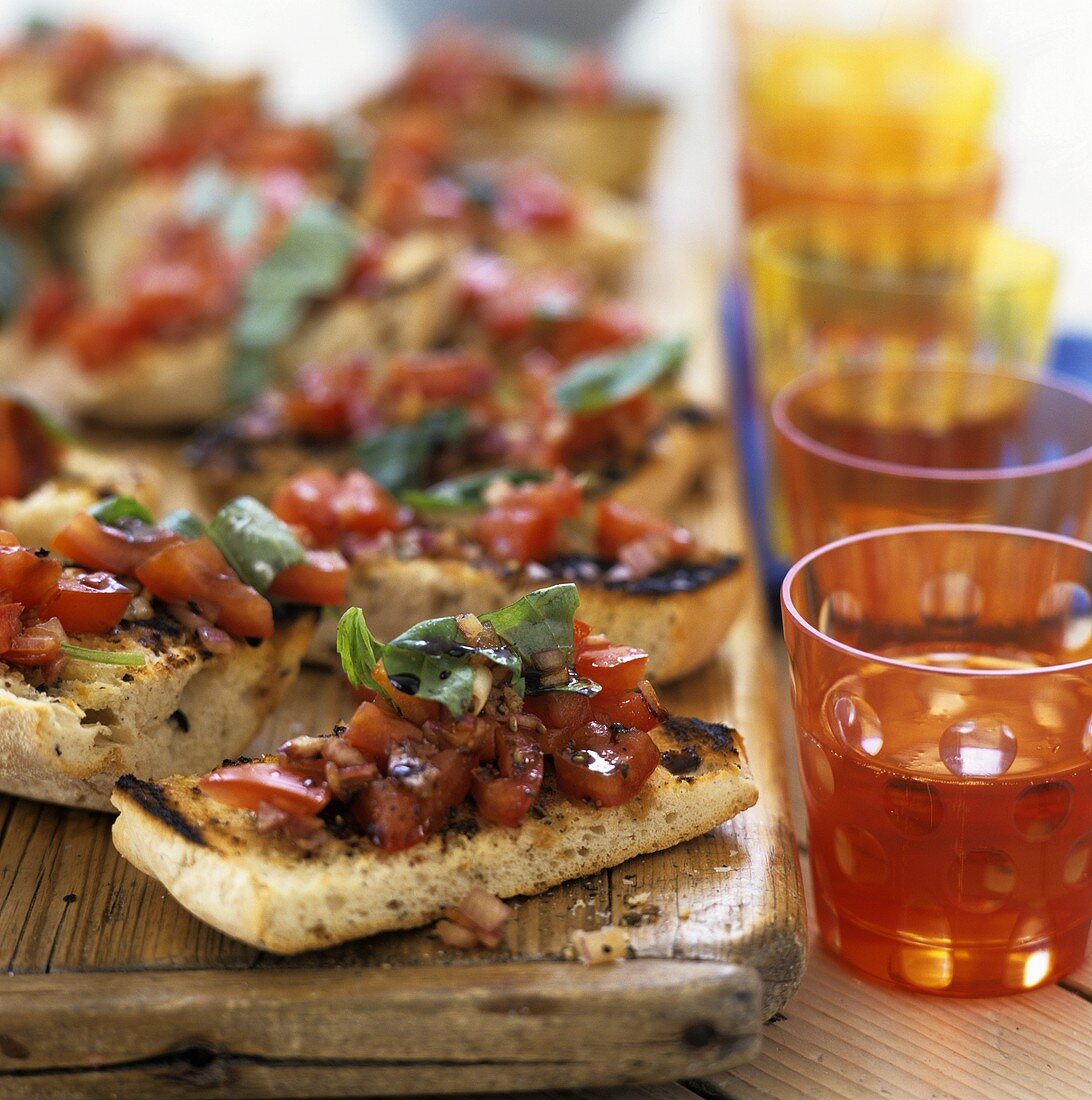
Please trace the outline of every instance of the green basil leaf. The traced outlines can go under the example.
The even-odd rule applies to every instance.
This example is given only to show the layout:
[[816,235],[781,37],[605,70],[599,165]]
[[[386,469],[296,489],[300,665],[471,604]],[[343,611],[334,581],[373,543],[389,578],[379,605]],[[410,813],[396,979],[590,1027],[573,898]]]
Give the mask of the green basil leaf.
[[356,236],[347,221],[332,204],[312,200],[298,210],[278,243],[250,274],[247,280],[245,295],[249,298],[317,297],[330,293],[343,281],[356,243]]
[[441,481],[424,490],[407,490],[401,494],[401,501],[420,511],[444,511],[484,508],[484,491],[495,482],[502,481],[514,486],[524,484],[548,481],[553,475],[548,470],[503,468],[477,473],[473,473]]
[[276,369],[275,357],[268,347],[255,347],[235,346],[227,375],[227,395],[229,403],[233,405],[248,404],[258,396],[275,373]]
[[[534,656],[542,651],[558,649],[570,671],[575,663],[575,653],[573,621],[580,597],[574,584],[560,584],[532,592],[506,607],[478,617],[484,623],[490,623],[496,631],[515,651],[528,671],[535,668]],[[569,683],[550,687],[549,691],[572,691],[588,695],[597,694],[600,686],[570,673]],[[538,694],[537,675],[527,679],[526,690],[528,694]]]
[[[22,300],[26,286],[26,257],[23,249],[11,235],[0,231],[0,322],[9,320],[18,308]],[[0,180],[0,194],[4,188],[3,180]]]
[[687,355],[688,343],[686,337],[670,337],[650,341],[624,351],[603,353],[579,360],[559,378],[554,387],[554,397],[559,407],[569,412],[592,413],[610,407],[646,390],[679,370]]
[[146,662],[144,655],[140,653],[101,650],[79,646],[69,642],[63,642],[60,648],[68,657],[93,663],[132,667],[142,667]]
[[202,520],[192,512],[187,509],[178,509],[170,513],[160,521],[159,526],[176,532],[186,538],[193,539],[199,538],[204,534],[205,526]]
[[115,495],[104,498],[88,508],[88,512],[102,525],[118,527],[119,522],[128,519],[135,519],[150,526],[155,524],[155,517],[148,508],[132,497]]
[[350,225],[332,204],[312,200],[298,210],[278,243],[248,275],[243,290],[244,303],[233,330],[235,352],[228,375],[228,396],[233,404],[252,400],[274,375],[276,367],[275,351],[298,326],[310,302],[332,293],[344,282],[357,237]]
[[378,692],[389,698],[387,691],[374,677],[373,670],[381,658],[381,646],[371,633],[360,608],[350,608],[342,615],[338,625],[336,646],[345,674],[353,687],[365,687]]
[[355,446],[355,455],[358,466],[391,492],[399,492],[420,486],[425,482],[434,451],[443,444],[456,443],[465,437],[470,427],[469,418],[464,410],[456,408],[434,410],[413,424],[393,427],[360,440]]
[[233,338],[238,347],[268,349],[280,344],[290,336],[301,321],[306,308],[306,302],[299,299],[290,298],[249,299],[243,303],[233,328]]
[[244,496],[226,504],[209,523],[206,533],[242,580],[262,593],[267,591],[277,574],[287,567],[306,561],[305,551],[286,524],[255,499]]

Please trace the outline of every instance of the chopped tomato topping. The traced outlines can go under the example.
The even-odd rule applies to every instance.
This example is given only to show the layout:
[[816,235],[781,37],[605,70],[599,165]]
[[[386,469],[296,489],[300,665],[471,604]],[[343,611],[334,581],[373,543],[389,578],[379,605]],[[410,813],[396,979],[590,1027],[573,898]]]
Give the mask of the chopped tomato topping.
[[552,273],[546,272],[523,275],[484,300],[480,307],[481,318],[488,334],[493,340],[502,343],[511,343],[536,337],[540,342],[560,319],[582,315],[588,291],[587,282],[579,274],[572,272]]
[[588,800],[599,806],[617,806],[629,801],[640,789],[659,763],[660,753],[646,732],[636,729],[610,730],[599,722],[591,722],[576,733],[571,743],[553,756],[558,791],[575,800]]
[[638,684],[644,679],[648,661],[648,653],[638,648],[624,645],[608,645],[600,648],[585,648],[576,659],[576,671],[578,675],[586,677],[600,684],[605,692],[618,693],[637,689]]
[[549,730],[565,732],[579,728],[592,719],[592,700],[587,696],[573,692],[545,692],[540,694],[526,696],[524,700],[524,710],[540,719]]
[[310,363],[298,369],[293,386],[286,393],[284,417],[287,424],[308,439],[321,440],[343,439],[356,432],[379,425],[379,418],[367,388],[371,371],[368,361],[359,358],[336,364]]
[[278,573],[269,589],[269,594],[291,602],[319,606],[339,606],[345,603],[345,590],[349,571],[347,562],[338,551],[320,551],[308,550],[306,562],[289,566]]
[[496,775],[480,770],[474,774],[472,793],[479,812],[488,820],[510,827],[517,827],[523,821],[538,795],[543,777],[544,759],[542,750],[529,734],[498,729],[496,736]]
[[636,689],[614,693],[602,691],[589,700],[592,719],[606,724],[617,723],[625,727],[648,731],[659,725],[660,721],[652,711],[641,692]]
[[667,556],[673,559],[683,558],[693,549],[694,537],[687,529],[675,525],[640,508],[609,499],[602,499],[597,503],[596,516],[596,534],[598,551],[603,556],[612,559],[617,559],[621,550],[627,545],[650,538],[663,546]]
[[97,572],[70,576],[61,576],[53,593],[45,598],[39,612],[44,619],[54,615],[68,633],[105,633],[119,624],[129,605],[134,593],[108,573]]
[[44,551],[38,553],[17,545],[2,545],[0,549],[0,591],[6,592],[10,600],[20,603],[27,607],[38,607],[47,596],[55,589],[62,570],[61,563],[55,559],[46,555]]
[[76,288],[72,280],[66,277],[54,275],[44,277],[33,286],[23,307],[23,320],[27,337],[32,346],[38,346],[60,334],[64,322],[76,301]]
[[13,602],[0,603],[0,652],[8,651],[21,628],[21,617],[24,609],[22,604]]
[[271,502],[271,510],[286,523],[306,528],[319,546],[328,547],[336,544],[340,535],[354,533],[370,536],[389,530],[396,531],[406,526],[411,514],[373,480],[361,471],[351,471],[341,477],[326,469],[315,469],[295,476],[278,488]]
[[215,623],[230,633],[244,637],[267,638],[273,635],[272,608],[268,601],[253,588],[243,583],[228,565],[220,552],[211,541],[202,537],[180,545],[170,546],[136,567],[136,576],[157,597],[167,602],[195,603],[216,613],[208,615]]
[[560,452],[565,459],[574,460],[602,449],[615,451],[619,448],[641,449],[647,444],[648,435],[659,415],[655,404],[647,393],[639,393],[615,405],[595,413],[569,415],[567,433],[560,443]]
[[290,814],[300,816],[317,814],[329,803],[330,793],[325,784],[282,764],[254,763],[223,767],[203,777],[198,784],[203,793],[220,802],[237,807],[257,811],[264,802]]
[[50,664],[61,656],[61,645],[65,639],[65,633],[57,619],[51,618],[23,628],[10,644],[9,648],[0,655],[0,660],[12,665],[27,667],[38,667]]
[[363,702],[355,711],[344,734],[344,739],[368,758],[380,763],[385,767],[387,759],[394,745],[417,742],[423,739],[423,732],[419,726],[396,715],[385,704],[385,700],[373,702]]
[[76,515],[53,539],[52,548],[65,559],[96,570],[104,571],[117,575],[133,575],[136,568],[143,562],[168,547],[180,544],[184,540],[176,532],[143,524],[135,524],[125,529],[101,524],[87,512]]
[[396,358],[390,365],[387,386],[392,396],[416,396],[426,403],[444,404],[487,393],[493,387],[494,377],[491,365],[479,353],[463,350],[442,350],[414,353]]
[[566,470],[558,470],[550,482],[524,485],[515,488],[497,504],[487,510],[474,524],[473,534],[493,559],[503,562],[514,561],[523,564],[533,561],[549,561],[559,553],[562,520],[579,515],[582,497],[581,490]]
[[87,308],[77,312],[64,327],[62,337],[79,366],[90,372],[110,368],[126,356],[140,335],[139,328],[127,312],[115,309]]
[[558,323],[551,332],[547,347],[561,364],[568,364],[579,358],[634,344],[647,335],[647,326],[639,310],[631,304],[623,302],[608,302],[590,308],[580,316]]

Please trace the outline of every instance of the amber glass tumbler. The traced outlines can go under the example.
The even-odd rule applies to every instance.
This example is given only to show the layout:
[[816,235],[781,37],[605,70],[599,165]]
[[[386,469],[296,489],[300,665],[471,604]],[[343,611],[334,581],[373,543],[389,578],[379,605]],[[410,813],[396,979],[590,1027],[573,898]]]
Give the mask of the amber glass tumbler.
[[807,805],[816,912],[824,944],[849,966],[878,981],[917,991],[968,996],[1014,993],[1056,981],[1080,964],[1086,952],[1092,908],[1092,545],[1059,536],[986,525],[933,525],[884,529],[840,540],[803,557],[787,574],[782,594],[802,776]]
[[783,489],[794,557],[849,534],[888,526],[936,522],[1001,524],[1054,532],[1092,541],[1092,389],[1010,374],[924,367],[897,371],[874,365],[833,372],[812,372],[793,381],[775,397],[771,411],[780,482]]

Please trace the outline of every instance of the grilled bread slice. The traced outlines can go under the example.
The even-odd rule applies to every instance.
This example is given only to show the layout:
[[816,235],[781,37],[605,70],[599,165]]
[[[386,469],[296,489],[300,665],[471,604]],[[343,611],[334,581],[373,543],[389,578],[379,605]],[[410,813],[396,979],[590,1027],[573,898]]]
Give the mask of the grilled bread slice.
[[672,718],[651,733],[665,759],[635,798],[621,807],[599,808],[566,800],[544,783],[536,811],[516,829],[485,822],[465,803],[446,829],[421,845],[399,852],[382,852],[361,836],[334,837],[306,859],[290,840],[258,831],[253,814],[218,803],[200,792],[192,776],[152,782],[124,776],[112,796],[119,815],[112,829],[117,851],[141,870],[157,879],[192,913],[225,933],[264,950],[286,954],[325,947],[378,932],[415,927],[437,919],[444,907],[457,905],[472,884],[503,897],[538,893],[562,882],[694,838],[754,804],[758,797],[734,730],[688,718]]
[[[306,445],[284,436],[256,439],[248,432],[245,421],[235,418],[211,427],[196,438],[187,451],[187,461],[194,473],[208,508],[215,509],[243,494],[268,502],[279,485],[296,474],[318,465],[341,473],[355,466],[353,448],[348,444],[324,444]],[[709,432],[718,430],[703,411],[687,409],[672,418],[650,438],[640,459],[610,471],[598,480],[613,499],[659,514],[669,513],[699,480],[707,462]]]
[[[392,638],[419,621],[458,613],[467,607],[495,607],[509,604],[544,584],[570,580],[577,583],[580,594],[580,616],[611,638],[622,638],[649,653],[648,675],[655,683],[667,683],[685,676],[708,662],[719,648],[739,612],[745,592],[741,559],[734,555],[711,556],[701,563],[670,565],[638,581],[583,580],[581,566],[596,568],[594,560],[573,555],[557,561],[546,575],[521,569],[507,571],[481,563],[439,558],[399,559],[393,556],[358,560],[352,564],[346,594],[347,606],[360,606],[377,638]],[[308,657],[316,663],[336,663],[336,621],[331,618],[321,621]]]
[[302,614],[279,625],[273,638],[253,646],[238,641],[230,653],[214,655],[194,643],[191,636],[169,616],[159,615],[148,621],[124,624],[109,636],[73,636],[72,642],[90,648],[142,653],[145,665],[129,667],[70,659],[60,682],[38,690],[16,669],[0,665],[0,790],[19,796],[87,809],[110,810],[110,792],[119,775],[162,776],[184,770],[205,770],[244,749],[295,678],[313,629],[314,614]]

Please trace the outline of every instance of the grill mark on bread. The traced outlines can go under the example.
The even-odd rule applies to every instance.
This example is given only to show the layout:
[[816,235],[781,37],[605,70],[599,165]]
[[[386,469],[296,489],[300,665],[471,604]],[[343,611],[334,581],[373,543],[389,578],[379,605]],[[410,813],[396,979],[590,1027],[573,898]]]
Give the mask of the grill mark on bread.
[[207,847],[207,842],[200,827],[192,822],[175,808],[159,784],[139,779],[129,773],[118,778],[116,789],[125,794],[151,816],[157,819],[184,839],[200,847]]
[[710,723],[696,718],[680,716],[673,716],[664,721],[659,728],[683,749],[688,747],[729,753],[738,756],[739,752],[734,737],[735,729],[719,723]]
[[669,564],[642,578],[610,579],[608,573],[616,563],[608,559],[586,554],[564,554],[541,566],[550,573],[550,579],[573,581],[584,586],[593,585],[609,591],[632,595],[662,596],[700,590],[739,570],[743,561],[739,555],[727,553],[703,562],[694,563],[678,562]]

